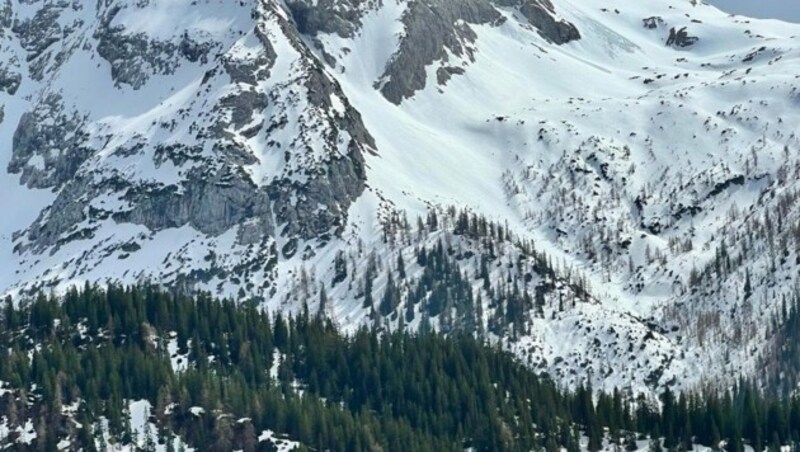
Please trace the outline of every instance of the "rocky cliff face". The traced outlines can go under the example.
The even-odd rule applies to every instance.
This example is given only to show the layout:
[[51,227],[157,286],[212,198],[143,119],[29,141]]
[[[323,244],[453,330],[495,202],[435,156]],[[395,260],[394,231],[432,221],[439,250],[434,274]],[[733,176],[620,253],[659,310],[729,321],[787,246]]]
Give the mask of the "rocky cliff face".
[[[158,3],[103,2],[91,7],[80,2],[55,4],[32,2],[11,10],[6,6],[4,17],[16,12],[12,27],[5,29],[6,39],[19,43],[18,61],[27,62],[17,69],[30,77],[30,107],[20,115],[13,137],[8,172],[19,175],[21,183],[33,188],[54,190],[56,197],[31,226],[18,234],[17,253],[54,253],[70,243],[91,241],[105,225],[141,225],[151,233],[188,226],[212,238],[237,229],[237,245],[267,244],[279,236],[289,240],[327,240],[341,233],[349,205],[365,190],[364,152],[374,152],[375,146],[360,117],[318,61],[305,47],[292,19],[270,1],[240,7],[229,16],[239,25],[233,30],[181,29],[181,23],[166,23],[167,29],[151,30],[136,21],[159,7]],[[151,100],[144,115],[113,119],[96,117],[88,102],[126,102],[113,97],[117,91],[143,97],[152,85],[168,83],[182,74],[196,78],[176,93],[173,89]],[[69,99],[90,94],[69,92],[69,77],[102,77],[109,90],[97,93],[106,99]],[[3,87],[13,95],[21,76],[4,67]],[[121,245],[110,240],[100,245],[109,255]],[[97,70],[85,65],[96,60]]]

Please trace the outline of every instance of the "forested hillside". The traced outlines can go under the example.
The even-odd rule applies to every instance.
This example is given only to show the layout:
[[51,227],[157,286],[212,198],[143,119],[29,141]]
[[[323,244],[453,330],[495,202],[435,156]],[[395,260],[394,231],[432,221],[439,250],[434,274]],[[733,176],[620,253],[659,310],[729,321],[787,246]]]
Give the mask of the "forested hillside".
[[[689,449],[693,444],[724,445],[729,451],[741,451],[744,444],[775,448],[800,441],[800,399],[769,401],[745,384],[728,394],[675,395],[669,390],[658,401],[630,400],[620,390],[593,398],[591,387],[565,393],[546,377],[538,377],[509,354],[466,336],[360,330],[352,336],[343,336],[318,313],[305,310],[296,318],[270,317],[252,304],[243,306],[201,295],[194,297],[174,296],[152,287],[86,287],[59,298],[42,295],[33,300],[4,301],[0,329],[0,442],[17,450],[98,450],[119,448],[147,450],[285,450],[294,446],[314,450],[539,450],[597,450],[613,442],[632,450],[651,437],[650,448]],[[787,308],[787,315],[797,318],[797,306]]]

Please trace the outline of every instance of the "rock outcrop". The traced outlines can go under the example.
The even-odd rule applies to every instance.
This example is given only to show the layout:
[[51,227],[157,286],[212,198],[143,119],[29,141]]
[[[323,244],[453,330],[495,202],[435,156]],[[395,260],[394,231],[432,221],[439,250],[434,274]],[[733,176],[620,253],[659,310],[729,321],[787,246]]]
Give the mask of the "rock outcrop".
[[[236,232],[235,246],[257,246],[262,256],[249,261],[272,261],[275,241],[328,241],[342,232],[349,206],[365,191],[364,152],[374,152],[375,144],[360,116],[303,41],[300,32],[276,3],[256,1],[252,10],[240,5],[241,29],[235,32],[182,29],[154,32],[142,24],[127,25],[132,14],[153,4],[118,1],[92,5],[28,5],[36,10],[32,18],[16,24],[11,32],[36,68],[34,79],[52,78],[56,87],[63,74],[56,71],[77,53],[98,61],[96,77],[107,77],[120,96],[161,89],[166,94],[142,118],[123,114],[98,121],[81,103],[56,90],[42,90],[20,118],[14,134],[8,171],[29,187],[51,189],[57,196],[28,229],[16,234],[15,249],[19,255],[55,254],[65,247],[94,240],[106,227],[141,226],[152,234],[187,227],[211,239]],[[179,71],[198,74],[196,82],[177,95],[158,86],[154,78],[174,75]],[[65,31],[63,23],[71,13],[96,6],[99,19],[93,26]],[[4,67],[0,72],[0,89],[14,96],[22,78]],[[99,242],[92,251],[106,257],[122,249],[116,238]],[[202,272],[185,270],[181,284],[192,285],[192,275],[213,275],[211,267]],[[126,259],[145,244],[125,238]],[[279,59],[287,60],[290,70],[273,71]],[[300,28],[314,32],[312,17]]]
[[21,74],[12,71],[6,67],[0,67],[0,92],[5,92],[8,94],[13,96],[17,91],[22,81],[22,77]]
[[643,19],[643,24],[644,28],[653,30],[658,28],[664,25],[665,23],[662,17],[658,16],[654,16]]
[[342,37],[352,37],[361,24],[360,20],[362,15],[369,8],[375,6],[379,3],[375,0],[288,0],[287,4],[300,33],[314,36],[319,33],[334,33]]
[[375,85],[391,103],[399,104],[426,86],[427,80],[426,68],[435,62],[448,63],[448,53],[468,61],[473,58],[472,44],[476,36],[470,25],[500,25],[506,18],[498,11],[497,6],[517,8],[532,26],[536,27],[543,38],[556,44],[563,44],[580,38],[580,34],[575,26],[565,21],[556,19],[552,4],[547,0],[434,0],[434,1],[410,3],[408,9],[402,19],[405,26],[405,35],[382,77]]

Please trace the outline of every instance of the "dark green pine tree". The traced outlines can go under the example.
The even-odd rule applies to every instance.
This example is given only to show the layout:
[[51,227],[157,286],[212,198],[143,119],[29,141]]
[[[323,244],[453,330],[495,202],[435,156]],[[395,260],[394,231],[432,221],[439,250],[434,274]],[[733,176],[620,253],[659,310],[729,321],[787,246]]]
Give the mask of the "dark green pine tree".
[[328,299],[325,286],[323,283],[320,289],[318,312],[317,315],[321,320],[327,317],[327,313]]
[[404,280],[406,277],[406,272],[404,260],[401,252],[398,253],[397,262],[397,270],[399,279]]
[[374,304],[372,290],[373,292],[373,278],[368,270],[365,275],[364,284],[364,299],[362,307],[366,309],[372,308]]

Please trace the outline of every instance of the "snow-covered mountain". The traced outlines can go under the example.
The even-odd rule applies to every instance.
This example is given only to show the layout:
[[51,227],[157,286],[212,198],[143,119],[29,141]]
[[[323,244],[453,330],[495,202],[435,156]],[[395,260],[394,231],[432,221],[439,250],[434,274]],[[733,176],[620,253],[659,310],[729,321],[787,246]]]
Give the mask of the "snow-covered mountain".
[[800,137],[800,26],[728,15],[697,0],[602,1],[598,0],[184,0],[0,1],[0,246],[0,291],[15,295],[87,282],[155,280],[169,286],[258,301],[273,310],[322,309],[346,330],[370,323],[388,327],[467,329],[501,344],[568,387],[590,378],[597,388],[623,387],[638,392],[672,386],[682,389],[729,384],[740,377],[774,380],[780,374],[781,309],[800,296]]

